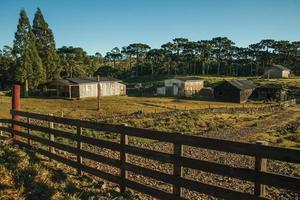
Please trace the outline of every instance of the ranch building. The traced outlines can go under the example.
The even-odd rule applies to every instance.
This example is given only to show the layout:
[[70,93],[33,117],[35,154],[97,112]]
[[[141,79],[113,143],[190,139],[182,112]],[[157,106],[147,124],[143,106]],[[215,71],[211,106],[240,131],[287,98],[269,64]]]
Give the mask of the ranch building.
[[251,99],[257,100],[272,101],[284,101],[288,99],[287,90],[281,86],[280,86],[264,85],[266,86],[261,86],[255,89],[251,97]]
[[267,68],[266,69],[264,75],[265,78],[286,78],[290,77],[291,73],[291,70],[288,68],[281,65],[273,65]]
[[181,97],[185,96],[185,97],[194,95],[198,93],[204,86],[204,81],[200,79],[196,78],[188,77],[184,77],[180,78],[166,79],[164,82],[164,86],[162,87],[157,88],[157,94],[163,96],[177,96]]
[[243,103],[247,102],[248,98],[249,98],[256,87],[256,86],[252,81],[248,80],[239,80],[235,79],[237,80],[228,80],[224,81],[220,84],[215,87],[214,88],[214,95],[215,99],[222,101],[228,102]]
[[100,82],[98,83],[97,79],[96,77],[92,77],[90,78],[68,78],[60,80],[52,81],[47,84],[48,88],[52,88],[56,90],[56,96],[60,97],[69,98],[76,98],[78,99],[92,97],[97,97],[98,95],[98,84],[101,84],[100,85],[100,96],[109,96],[122,95],[126,95],[126,85],[119,80],[109,77],[100,77]]

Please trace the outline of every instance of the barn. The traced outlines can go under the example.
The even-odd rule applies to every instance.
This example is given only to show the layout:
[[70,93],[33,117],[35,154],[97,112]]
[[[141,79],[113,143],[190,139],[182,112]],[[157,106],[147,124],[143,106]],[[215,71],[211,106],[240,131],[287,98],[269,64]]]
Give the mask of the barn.
[[224,81],[220,84],[215,87],[214,88],[214,95],[215,99],[222,101],[240,103],[245,103],[251,95],[254,90],[256,86],[252,81],[248,80],[240,80],[236,79],[234,80],[228,80]]
[[157,93],[158,95],[167,96],[191,96],[197,94],[204,86],[204,82],[202,79],[190,77],[178,77],[180,78],[166,79],[164,82],[164,86],[162,87],[157,88]]
[[288,99],[287,90],[281,86],[267,85],[263,86],[261,86],[255,89],[251,97],[251,99],[257,100],[272,101],[284,101]]
[[266,69],[264,75],[265,78],[286,78],[290,77],[291,73],[291,70],[288,68],[281,65],[275,65],[275,64],[271,66],[267,68]]
[[[92,97],[97,97],[98,95],[98,83],[97,78],[93,77],[89,78],[68,78],[60,80],[52,81],[47,84],[48,88],[54,88],[56,91],[56,96],[60,97],[69,98],[76,98],[78,99]],[[122,95],[126,95],[126,85],[119,80],[109,77],[100,77],[100,96],[109,96]]]

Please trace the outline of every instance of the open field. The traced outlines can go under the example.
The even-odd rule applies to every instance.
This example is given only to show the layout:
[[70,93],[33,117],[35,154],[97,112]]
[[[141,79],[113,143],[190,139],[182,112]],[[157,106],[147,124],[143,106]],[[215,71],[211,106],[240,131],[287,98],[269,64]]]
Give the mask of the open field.
[[[286,108],[272,110],[264,109],[265,104],[258,102],[251,102],[244,105],[232,103],[217,102],[209,100],[183,99],[152,97],[124,97],[107,97],[101,98],[101,111],[96,111],[97,104],[96,99],[75,100],[31,98],[25,98],[21,100],[22,110],[58,116],[63,112],[65,117],[85,119],[96,121],[102,121],[114,124],[126,124],[130,126],[172,132],[180,132],[185,134],[196,135],[253,143],[258,140],[263,140],[274,146],[300,148],[300,104]],[[35,195],[48,194],[53,199],[91,199],[95,198],[102,199],[152,199],[144,195],[134,196],[127,194],[121,197],[116,186],[110,185],[102,187],[104,183],[97,179],[92,181],[91,177],[77,178],[73,170],[54,162],[44,161],[38,164],[31,163],[32,157],[29,153],[9,147],[0,146],[3,151],[0,156],[6,159],[9,154],[17,155],[20,171],[0,162],[0,174],[7,174],[0,184],[1,187],[5,187],[5,194],[12,192],[19,200],[30,192]],[[186,148],[183,153],[187,157],[206,160],[228,165],[248,168],[253,166],[254,159],[250,157],[192,148]],[[240,190],[246,192],[253,192],[253,185],[248,182],[195,170],[184,170],[185,177],[208,183]],[[131,138],[129,143],[138,147],[165,152],[172,152],[173,148],[170,144],[156,141]],[[286,175],[300,177],[300,166],[279,162],[268,162],[268,171]],[[130,155],[129,159],[135,164],[150,168],[161,172],[172,173],[172,167],[163,163]],[[297,97],[300,86],[300,78],[273,80],[254,79],[261,84],[285,84]],[[299,194],[267,187],[269,199],[299,199]],[[133,174],[129,174],[131,178],[139,181],[144,184],[170,191],[170,187],[166,184]],[[0,94],[0,118],[9,118],[10,102],[11,98]],[[114,134],[105,133],[89,130],[84,130],[84,135],[112,141],[119,140]],[[98,154],[112,158],[119,159],[119,154],[103,148],[97,148],[91,145],[84,145],[85,148]],[[118,173],[115,169],[86,159],[84,163],[110,173]],[[25,182],[19,176],[20,172],[27,171],[25,176],[31,176],[31,172],[36,173],[37,169],[41,169],[31,182]],[[200,194],[186,191],[185,195],[191,199],[216,199]],[[58,169],[64,169],[58,173],[67,174],[66,178],[57,184],[50,178],[56,175]],[[206,81],[211,85],[217,84],[224,77],[207,77]],[[14,181],[23,181],[26,187],[14,187]],[[58,142],[66,144],[76,145],[60,138],[56,138]],[[74,129],[62,126],[58,128],[74,133]],[[56,153],[66,156],[73,156],[60,151]],[[48,138],[47,134],[42,137]],[[46,183],[47,187],[41,183]]]
[[[150,97],[136,97],[116,96],[111,97],[105,97],[101,98],[101,110],[97,112],[97,100],[94,98],[79,100],[73,100],[41,98],[21,98],[21,110],[48,114],[52,114],[59,116],[63,112],[65,117],[77,118],[94,119],[102,118],[111,116],[124,115],[130,114],[141,111],[146,113],[171,111],[176,109],[183,110],[188,109],[186,110],[208,108],[210,104],[211,108],[224,107],[243,107],[243,105],[232,103],[228,103],[209,101],[190,100],[170,98]],[[1,95],[0,98],[0,117],[9,117],[9,111],[11,108],[11,97]],[[246,106],[252,107],[257,105],[255,104],[249,103]]]

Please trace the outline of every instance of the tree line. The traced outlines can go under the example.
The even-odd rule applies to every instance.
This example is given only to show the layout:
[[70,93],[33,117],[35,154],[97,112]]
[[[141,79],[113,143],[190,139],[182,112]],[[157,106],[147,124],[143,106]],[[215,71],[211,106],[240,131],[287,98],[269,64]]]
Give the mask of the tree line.
[[108,65],[106,67],[111,69],[111,73],[122,70],[128,75],[137,76],[149,75],[154,76],[163,74],[166,75],[216,75],[239,76],[257,76],[262,75],[267,67],[273,64],[280,64],[289,68],[298,76],[300,73],[300,41],[291,42],[284,40],[277,41],[270,39],[264,39],[257,43],[249,45],[248,47],[237,47],[234,42],[226,37],[216,37],[209,40],[191,41],[186,38],[176,38],[158,48],[151,49],[149,45],[140,43],[135,43],[121,48],[115,47],[111,51],[106,53],[104,62]]
[[293,41],[265,39],[257,43],[249,45],[248,47],[237,47],[233,41],[226,37],[216,37],[209,40],[191,41],[186,38],[176,38],[171,41],[164,44],[159,48],[152,48],[148,45],[143,43],[134,43],[121,48],[116,47],[106,53],[104,57],[98,52],[93,55],[88,55],[81,47],[66,47],[56,48],[54,36],[52,31],[44,18],[41,10],[37,7],[32,24],[32,26],[24,9],[21,10],[14,41],[12,47],[4,46],[0,53],[0,88],[6,88],[16,82],[22,84],[26,89],[26,91],[34,91],[38,86],[47,82],[65,77],[83,77],[97,75],[112,76],[124,79],[134,76],[136,77],[148,75],[152,76],[163,75],[216,75],[239,76],[258,76],[264,73],[265,68],[273,64],[281,64],[291,69],[295,75],[300,75],[300,41]]

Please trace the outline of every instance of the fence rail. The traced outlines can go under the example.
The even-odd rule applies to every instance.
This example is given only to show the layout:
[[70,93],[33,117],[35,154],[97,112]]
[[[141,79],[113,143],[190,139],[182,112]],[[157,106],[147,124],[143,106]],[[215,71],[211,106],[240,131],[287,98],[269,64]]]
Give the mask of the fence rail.
[[[265,185],[277,187],[284,189],[300,192],[300,178],[287,176],[272,173],[266,171],[266,159],[290,162],[300,164],[300,150],[272,147],[266,145],[245,143],[202,137],[185,135],[178,133],[168,133],[157,131],[129,127],[121,125],[114,125],[80,120],[63,118],[54,116],[12,110],[10,114],[24,118],[27,120],[0,120],[1,123],[7,123],[16,126],[25,128],[27,132],[20,129],[12,129],[5,127],[0,127],[0,130],[8,132],[23,138],[27,138],[28,143],[17,139],[16,143],[27,148],[34,148],[38,153],[68,165],[76,169],[79,174],[86,172],[120,185],[121,192],[125,192],[126,188],[130,188],[157,198],[164,199],[184,199],[182,192],[182,188],[226,199],[266,199]],[[183,156],[183,150],[185,146],[195,147],[243,155],[251,156],[255,158],[255,165],[252,169],[229,166],[208,161],[195,159]],[[183,167],[202,171],[247,181],[253,182],[255,186],[254,193],[246,193],[188,179],[183,177]],[[150,150],[134,146],[128,145],[128,137],[136,137],[155,140],[173,144],[173,153],[168,153]],[[133,155],[166,163],[173,164],[173,173],[169,174],[133,164],[128,161],[127,155]],[[173,189],[171,193],[147,186],[132,180],[128,179],[128,171],[171,184]],[[98,131],[105,131],[119,134],[120,138],[120,143],[112,142],[86,136],[82,133],[82,128],[92,129]],[[82,149],[82,143],[109,149],[120,153],[120,159],[110,158]],[[86,165],[81,161],[85,158],[114,167],[119,168],[119,176],[104,172]],[[68,125],[76,127],[76,134],[65,131],[54,129],[53,123]],[[72,140],[77,143],[76,147],[55,142],[55,137],[61,137]],[[76,161],[61,156],[55,153],[56,149],[68,152],[76,155]],[[49,123],[48,127],[37,125],[29,122],[33,119],[45,121]],[[49,151],[31,146],[32,141],[40,143],[49,147]],[[49,134],[49,138],[44,138],[31,134],[31,131],[37,131]]]

